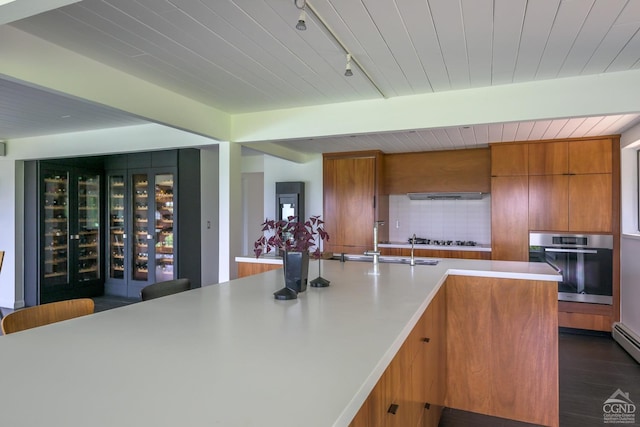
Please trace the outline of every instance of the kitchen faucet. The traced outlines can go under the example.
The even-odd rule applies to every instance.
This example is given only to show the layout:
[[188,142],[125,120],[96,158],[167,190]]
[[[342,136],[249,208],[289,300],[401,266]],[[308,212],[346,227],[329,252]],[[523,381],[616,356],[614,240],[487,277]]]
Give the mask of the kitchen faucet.
[[386,223],[383,221],[375,221],[373,229],[373,251],[365,251],[364,254],[373,256],[373,264],[378,266],[380,253],[378,246],[378,227]]
[[411,240],[411,247],[410,262],[410,266],[415,266],[414,249],[415,242],[416,238],[416,234],[414,233]]

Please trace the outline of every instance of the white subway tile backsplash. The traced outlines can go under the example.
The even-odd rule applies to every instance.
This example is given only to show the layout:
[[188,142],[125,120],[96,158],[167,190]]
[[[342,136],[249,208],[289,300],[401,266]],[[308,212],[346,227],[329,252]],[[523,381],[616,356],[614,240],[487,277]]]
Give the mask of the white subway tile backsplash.
[[482,244],[490,244],[491,234],[491,202],[490,195],[486,195],[480,200],[411,200],[405,195],[390,195],[389,202],[389,235],[390,241],[405,241],[415,233],[419,237],[440,240],[444,239],[455,240],[472,240]]

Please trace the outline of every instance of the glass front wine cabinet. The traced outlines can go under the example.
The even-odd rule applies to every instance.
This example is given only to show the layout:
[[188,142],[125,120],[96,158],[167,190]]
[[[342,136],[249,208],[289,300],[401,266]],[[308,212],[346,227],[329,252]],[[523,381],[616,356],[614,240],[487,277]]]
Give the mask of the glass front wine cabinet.
[[38,265],[39,287],[39,294],[29,293],[29,303],[44,303],[64,299],[99,295],[102,291],[102,226],[103,222],[102,218],[101,173],[76,167],[44,163],[40,165],[39,184],[39,227],[35,242],[40,250]]
[[125,286],[133,284],[135,289],[140,288],[146,284],[175,278],[174,263],[174,182],[175,173],[171,171],[156,172],[151,169],[124,173],[111,172],[107,174],[108,188],[107,214],[109,219],[107,283],[117,286]]

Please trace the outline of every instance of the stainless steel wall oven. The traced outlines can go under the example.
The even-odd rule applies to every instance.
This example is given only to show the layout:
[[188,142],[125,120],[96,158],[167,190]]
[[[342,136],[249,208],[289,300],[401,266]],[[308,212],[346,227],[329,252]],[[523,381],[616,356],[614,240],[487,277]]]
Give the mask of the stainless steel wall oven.
[[559,300],[564,301],[605,304],[612,305],[613,259],[613,235],[597,235],[553,233],[530,233],[529,257],[531,262],[546,262],[562,275],[562,280],[559,284]]

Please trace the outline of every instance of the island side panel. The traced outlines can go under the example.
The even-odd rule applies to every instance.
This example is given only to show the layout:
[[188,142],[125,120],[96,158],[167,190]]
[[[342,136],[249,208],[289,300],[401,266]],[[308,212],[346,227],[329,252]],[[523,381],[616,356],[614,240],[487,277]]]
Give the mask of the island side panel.
[[446,280],[446,299],[447,315],[446,319],[447,373],[447,387],[446,406],[463,410],[486,414],[490,414],[490,387],[491,375],[490,371],[491,343],[490,329],[491,325],[491,286],[485,286],[476,282],[477,277],[471,278],[460,276],[449,276]]
[[460,276],[448,276],[447,281],[447,343],[448,359],[447,406],[459,409],[505,418],[551,426],[557,426],[559,422],[557,300],[556,282]]
[[559,422],[558,336],[557,305],[557,289],[555,282],[531,281],[524,284],[522,280],[508,279],[492,280],[492,358],[491,405],[493,414],[503,417],[548,426],[557,426]]

